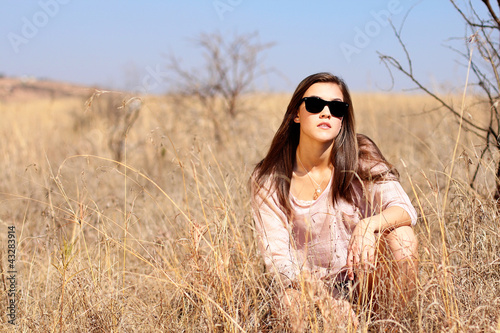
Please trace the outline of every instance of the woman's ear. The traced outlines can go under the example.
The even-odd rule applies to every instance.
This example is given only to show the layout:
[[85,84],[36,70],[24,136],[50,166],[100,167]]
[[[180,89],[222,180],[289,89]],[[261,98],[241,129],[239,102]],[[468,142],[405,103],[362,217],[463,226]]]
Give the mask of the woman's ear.
[[294,119],[295,124],[296,123],[300,123],[300,119],[298,114],[297,114]]

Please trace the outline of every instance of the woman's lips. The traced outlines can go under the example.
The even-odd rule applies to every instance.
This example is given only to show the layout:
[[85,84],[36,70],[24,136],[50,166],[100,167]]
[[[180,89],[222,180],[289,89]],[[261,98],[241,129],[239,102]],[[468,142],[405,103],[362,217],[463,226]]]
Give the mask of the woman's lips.
[[330,129],[331,127],[331,125],[329,123],[323,122],[319,124],[318,125],[317,127],[325,129]]

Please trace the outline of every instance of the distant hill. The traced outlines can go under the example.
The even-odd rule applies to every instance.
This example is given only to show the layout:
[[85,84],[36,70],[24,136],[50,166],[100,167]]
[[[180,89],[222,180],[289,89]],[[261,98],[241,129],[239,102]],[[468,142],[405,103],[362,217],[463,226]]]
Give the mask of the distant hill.
[[77,85],[69,83],[46,80],[42,80],[33,78],[14,78],[0,77],[0,101],[4,102],[46,98],[75,97],[89,97],[96,88],[97,87],[92,87]]

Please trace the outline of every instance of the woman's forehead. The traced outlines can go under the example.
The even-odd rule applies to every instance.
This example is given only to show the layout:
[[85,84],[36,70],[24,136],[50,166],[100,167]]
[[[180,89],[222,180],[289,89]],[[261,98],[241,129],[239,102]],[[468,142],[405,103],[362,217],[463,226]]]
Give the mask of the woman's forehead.
[[341,90],[338,84],[329,82],[318,82],[310,86],[305,92],[303,97],[310,97],[312,96],[319,97],[325,100],[334,100],[339,98],[343,100],[343,95]]

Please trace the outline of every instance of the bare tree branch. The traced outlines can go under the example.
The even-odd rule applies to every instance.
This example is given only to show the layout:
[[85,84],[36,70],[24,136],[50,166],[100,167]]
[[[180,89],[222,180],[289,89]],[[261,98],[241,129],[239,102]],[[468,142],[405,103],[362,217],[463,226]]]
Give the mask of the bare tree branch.
[[454,0],[450,0],[450,1],[459,13],[469,26],[473,27],[488,28],[492,29],[496,29],[497,27],[493,25],[487,25],[483,23],[479,24],[471,21],[469,19],[463,12],[456,4]]
[[230,39],[219,33],[203,33],[192,40],[195,46],[200,49],[204,60],[201,68],[187,69],[183,68],[177,58],[173,55],[169,55],[169,70],[175,83],[177,94],[193,96],[199,100],[205,114],[213,122],[216,141],[223,142],[220,136],[223,131],[220,127],[222,123],[219,119],[220,114],[228,115],[232,118],[236,117],[240,107],[241,95],[250,90],[252,85],[258,77],[268,74],[273,70],[261,66],[262,61],[261,56],[264,51],[272,47],[274,43],[263,43],[259,42],[257,33],[237,35]]
[[[500,23],[499,16],[492,7],[489,0],[481,0],[488,13],[486,18],[482,18],[470,0],[465,10],[454,1],[450,0],[453,6],[463,19],[466,25],[466,30],[471,36],[465,39],[465,53],[453,48],[452,49],[470,62],[470,68],[476,79],[469,85],[479,87],[481,93],[477,96],[483,100],[475,106],[479,112],[485,112],[488,117],[488,124],[480,124],[477,120],[462,118],[465,129],[475,134],[483,140],[484,146],[479,157],[479,161],[471,182],[472,187],[487,152],[491,152],[492,146],[500,152],[500,114],[498,105],[500,101],[500,76],[499,72],[500,60]],[[423,84],[414,74],[411,57],[401,37],[403,23],[398,31],[391,23],[394,33],[405,55],[409,67],[403,67],[398,60],[391,56],[378,53],[381,60],[388,68],[392,81],[394,79],[390,69],[393,68],[403,74],[413,82],[419,90],[423,91],[434,99],[457,119],[461,119],[461,113],[452,105],[446,102],[434,92]],[[495,198],[500,199],[500,161],[497,161]],[[479,55],[471,58],[472,48],[477,49]],[[471,17],[466,15],[466,11],[470,13]],[[500,0],[498,2],[500,8]]]
[[486,6],[492,18],[494,19],[500,29],[500,20],[497,16],[495,12],[491,6],[491,5],[489,0],[482,0],[482,1]]
[[[378,52],[379,56],[382,61],[386,62],[399,71],[407,76],[411,81],[417,85],[417,87],[432,97],[437,101],[445,108],[452,113],[457,117],[460,117],[460,113],[456,111],[453,107],[427,88],[418,80],[415,77],[411,72],[403,68],[399,62],[394,58],[390,56],[384,55]],[[481,132],[487,133],[489,129],[479,126],[472,122],[467,119],[463,119],[463,122],[469,126]],[[477,132],[474,132],[477,136],[483,136]]]

